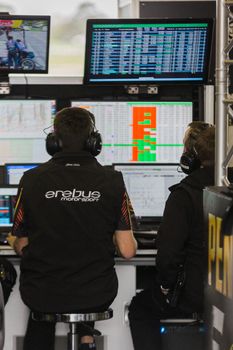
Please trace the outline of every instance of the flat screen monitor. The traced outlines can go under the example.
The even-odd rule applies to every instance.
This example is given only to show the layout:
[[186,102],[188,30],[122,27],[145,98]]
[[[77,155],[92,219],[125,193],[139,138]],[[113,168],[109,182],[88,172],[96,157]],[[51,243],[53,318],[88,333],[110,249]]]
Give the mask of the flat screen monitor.
[[115,164],[114,169],[122,172],[127,191],[129,195],[136,217],[139,222],[148,222],[146,221],[155,222],[161,222],[166,201],[169,194],[169,187],[181,181],[185,177],[184,173],[178,171],[178,164],[159,164],[153,165],[149,164],[145,165],[127,164]]
[[102,136],[103,142],[103,147],[101,152],[97,159],[104,165],[110,165],[113,163],[178,163],[183,149],[183,138],[186,127],[193,119],[193,103],[189,101],[170,102],[122,101],[72,101],[70,105],[82,107],[95,114],[96,126]]
[[48,73],[49,49],[50,21],[50,16],[31,16],[1,15],[0,13],[0,73]]
[[1,99],[0,108],[1,123],[0,124],[0,159],[2,164],[9,163],[40,163],[46,161],[49,157],[45,148],[45,141],[46,135],[43,130],[47,128],[47,132],[52,131],[48,128],[53,124],[53,120],[56,113],[56,100],[36,99],[8,99]]
[[10,229],[13,223],[13,213],[15,205],[16,198],[17,192],[17,187],[13,187],[1,186],[0,189],[0,232],[6,230],[10,231]]
[[6,184],[11,185],[18,185],[22,176],[23,176],[24,172],[33,168],[37,167],[40,164],[31,163],[25,164],[27,163],[22,164],[18,164],[14,163],[12,164],[5,164],[5,178]]
[[209,60],[211,48],[213,19],[167,19],[95,19],[87,21],[85,62],[84,83],[91,84],[156,84],[166,83],[170,84],[179,83],[191,83],[204,84],[208,81]]

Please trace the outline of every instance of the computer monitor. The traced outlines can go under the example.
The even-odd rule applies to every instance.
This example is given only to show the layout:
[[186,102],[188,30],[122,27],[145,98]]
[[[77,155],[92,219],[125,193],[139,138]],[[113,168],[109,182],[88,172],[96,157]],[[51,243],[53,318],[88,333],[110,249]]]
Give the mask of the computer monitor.
[[35,164],[30,163],[26,164],[27,163],[22,164],[18,164],[15,163],[11,164],[5,164],[5,180],[6,184],[11,185],[18,185],[22,176],[23,176],[24,172],[33,168],[37,167],[40,164]]
[[175,84],[173,83],[204,84],[208,81],[209,59],[211,50],[213,19],[198,19],[192,18],[184,19],[173,19],[169,18],[157,19],[93,19],[87,21],[86,40],[85,66],[84,79],[84,84],[154,84]]
[[189,101],[160,101],[156,102],[136,101],[95,101],[72,101],[70,105],[82,107],[95,114],[96,126],[103,138],[103,147],[101,152],[97,159],[104,165],[109,165],[115,163],[178,163],[183,149],[183,138],[186,127],[193,119],[193,103]]
[[9,163],[40,163],[46,161],[49,157],[45,148],[45,141],[46,135],[43,130],[47,128],[47,132],[52,130],[48,128],[53,124],[53,120],[56,113],[56,100],[38,99],[8,99],[1,99],[0,108],[1,123],[0,124],[0,159],[2,164]]
[[17,193],[17,187],[7,186],[0,186],[0,232],[9,231],[13,223],[13,211],[15,206],[15,202]]
[[0,73],[48,73],[49,49],[50,21],[50,16],[27,16],[5,15],[0,15]]
[[153,165],[149,164],[145,165],[133,164],[115,164],[114,169],[122,172],[127,191],[129,195],[138,222],[161,222],[166,201],[169,194],[169,187],[181,181],[185,177],[184,173],[178,171],[178,164],[159,164]]

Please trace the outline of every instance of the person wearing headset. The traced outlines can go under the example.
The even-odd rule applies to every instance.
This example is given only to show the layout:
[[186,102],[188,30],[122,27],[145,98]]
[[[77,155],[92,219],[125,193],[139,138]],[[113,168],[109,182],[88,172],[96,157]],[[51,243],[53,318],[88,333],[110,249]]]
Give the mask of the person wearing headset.
[[[16,252],[22,256],[21,265],[20,288],[21,296],[25,304],[33,311],[54,313],[65,312],[94,312],[106,310],[116,297],[118,286],[117,276],[114,267],[114,257],[116,249],[124,259],[129,259],[135,255],[137,244],[132,233],[131,218],[132,211],[121,173],[104,167],[99,164],[95,157],[100,153],[102,144],[101,136],[95,127],[94,115],[85,109],[74,107],[61,109],[54,118],[54,132],[47,135],[46,146],[48,153],[53,156],[49,161],[35,168],[25,172],[20,182],[12,234],[16,238],[13,243]],[[24,343],[24,350],[53,350],[55,337],[55,323],[34,321],[30,315]],[[84,327],[80,334],[81,338],[80,350],[95,349],[93,333]]]
[[189,174],[179,183],[170,188],[171,192],[166,203],[162,222],[159,229],[158,236],[155,276],[150,286],[138,294],[133,298],[129,307],[129,316],[131,333],[135,350],[162,350],[160,327],[160,319],[182,317],[189,317],[193,312],[201,313],[203,309],[204,275],[204,233],[203,210],[203,189],[207,186],[214,185],[215,126],[202,122],[192,122],[188,126],[184,136],[184,149],[180,161],[180,166],[183,172]]

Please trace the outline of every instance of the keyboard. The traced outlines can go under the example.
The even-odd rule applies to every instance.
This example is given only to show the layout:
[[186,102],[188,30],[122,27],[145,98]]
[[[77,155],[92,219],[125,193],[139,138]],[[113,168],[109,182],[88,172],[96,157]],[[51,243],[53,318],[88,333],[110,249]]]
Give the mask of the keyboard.
[[137,240],[138,244],[138,249],[155,249],[156,247],[157,237],[158,229],[149,230],[143,229],[135,229],[134,232],[135,239]]

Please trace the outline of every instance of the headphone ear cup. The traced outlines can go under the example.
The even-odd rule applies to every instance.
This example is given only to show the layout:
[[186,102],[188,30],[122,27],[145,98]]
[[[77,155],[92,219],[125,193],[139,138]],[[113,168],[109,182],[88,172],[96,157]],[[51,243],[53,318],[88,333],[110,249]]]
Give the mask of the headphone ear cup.
[[200,168],[201,164],[200,160],[197,157],[194,153],[191,153],[185,152],[181,155],[180,162],[180,166],[182,170],[185,174],[190,174],[195,170],[199,168]]
[[62,150],[62,143],[60,139],[58,137],[54,132],[47,134],[46,143],[46,150],[49,155],[52,156],[56,153]]
[[101,134],[97,131],[93,131],[89,136],[86,141],[85,147],[85,151],[86,150],[89,152],[94,156],[96,156],[100,154],[102,147],[102,139]]

